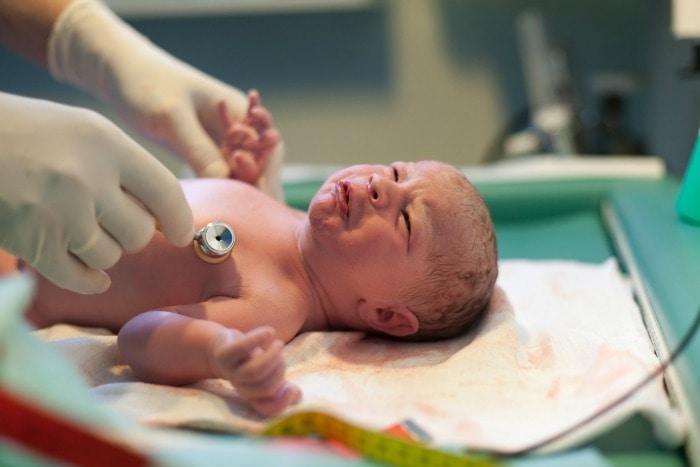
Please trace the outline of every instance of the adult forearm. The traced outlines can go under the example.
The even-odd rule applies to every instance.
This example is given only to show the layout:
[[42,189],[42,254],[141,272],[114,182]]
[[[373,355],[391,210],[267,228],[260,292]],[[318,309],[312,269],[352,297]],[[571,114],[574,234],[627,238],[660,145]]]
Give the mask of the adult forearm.
[[47,68],[47,46],[50,35],[56,20],[65,7],[74,0],[0,0],[0,43],[31,60],[43,67]]

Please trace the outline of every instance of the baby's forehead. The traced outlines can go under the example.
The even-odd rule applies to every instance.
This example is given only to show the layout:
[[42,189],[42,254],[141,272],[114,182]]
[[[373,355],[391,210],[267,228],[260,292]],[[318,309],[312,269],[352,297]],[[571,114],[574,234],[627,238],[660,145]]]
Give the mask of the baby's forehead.
[[422,160],[413,162],[397,161],[387,164],[355,164],[338,170],[329,177],[334,178],[345,175],[358,175],[374,173],[390,172],[395,170],[406,172],[407,175],[417,178],[424,178],[428,180],[436,180],[451,175],[462,174],[457,168],[447,163],[434,160]]
[[479,212],[483,210],[481,198],[476,189],[468,180],[461,171],[448,164],[438,163],[429,165],[424,172],[426,180],[430,180],[431,187],[430,192],[424,199],[427,215],[430,220],[430,228],[434,252],[443,253],[457,248],[469,250],[474,237],[476,225],[480,216]]
[[472,185],[467,179],[462,172],[455,167],[445,163],[430,161],[422,161],[414,164],[409,170],[413,176],[423,181],[428,189],[428,193],[433,194],[433,198],[441,205],[450,205],[450,209],[455,208],[459,205],[470,200],[475,195],[475,191]]
[[426,160],[409,163],[407,163],[407,171],[416,177],[420,177],[429,181],[442,182],[450,182],[443,188],[448,188],[462,182],[466,182],[466,178],[459,169],[449,164],[439,161]]

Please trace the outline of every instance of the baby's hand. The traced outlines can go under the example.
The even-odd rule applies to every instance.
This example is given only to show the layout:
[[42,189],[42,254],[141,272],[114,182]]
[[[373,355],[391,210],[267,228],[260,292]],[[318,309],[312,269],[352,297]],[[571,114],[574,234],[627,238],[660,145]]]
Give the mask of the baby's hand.
[[265,170],[277,146],[281,140],[281,136],[278,130],[274,128],[271,115],[262,105],[257,91],[253,90],[248,92],[249,106],[246,116],[242,122],[232,122],[229,117],[225,102],[220,100],[219,107],[219,113],[223,124],[226,129],[220,149],[231,170],[231,177],[250,184],[255,185]]
[[301,392],[298,387],[285,379],[285,364],[282,356],[283,342],[274,338],[274,330],[266,325],[245,333],[230,330],[212,343],[210,358],[212,369],[218,377],[226,379],[232,383],[242,398],[246,400],[256,411],[265,416],[274,415],[290,405],[298,403],[301,398]]

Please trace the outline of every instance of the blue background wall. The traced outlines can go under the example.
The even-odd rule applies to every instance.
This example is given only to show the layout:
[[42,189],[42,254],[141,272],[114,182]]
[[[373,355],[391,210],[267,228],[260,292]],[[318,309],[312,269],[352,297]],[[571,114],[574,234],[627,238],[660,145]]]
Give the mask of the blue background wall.
[[[626,97],[625,120],[629,134],[644,141],[644,152],[662,156],[674,173],[682,173],[700,121],[700,80],[681,78],[678,71],[690,62],[692,42],[671,38],[669,0],[566,1],[470,0],[384,0],[360,8],[256,14],[226,11],[216,15],[144,17],[124,17],[129,23],[172,54],[241,89],[258,88],[287,142],[289,162],[347,163],[435,157],[465,166],[482,162],[506,125],[528,105],[515,28],[516,16],[531,7],[542,13],[551,42],[568,51],[577,99],[589,120],[594,118],[600,100],[592,83],[601,76],[622,75],[635,79],[638,87]],[[5,50],[0,50],[0,90],[93,107],[112,117],[111,111],[91,97],[54,81],[42,70]],[[180,167],[169,154],[143,143],[178,171]]]

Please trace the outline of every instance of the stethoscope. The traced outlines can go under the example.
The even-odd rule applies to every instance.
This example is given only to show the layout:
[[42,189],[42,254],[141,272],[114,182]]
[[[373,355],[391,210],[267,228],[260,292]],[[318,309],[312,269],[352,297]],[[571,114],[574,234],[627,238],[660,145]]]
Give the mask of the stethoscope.
[[218,263],[223,261],[229,256],[236,241],[235,233],[231,227],[225,223],[217,221],[212,221],[194,234],[194,240],[193,244],[196,254],[203,260],[209,263]]

